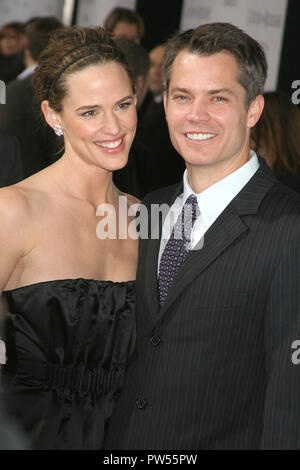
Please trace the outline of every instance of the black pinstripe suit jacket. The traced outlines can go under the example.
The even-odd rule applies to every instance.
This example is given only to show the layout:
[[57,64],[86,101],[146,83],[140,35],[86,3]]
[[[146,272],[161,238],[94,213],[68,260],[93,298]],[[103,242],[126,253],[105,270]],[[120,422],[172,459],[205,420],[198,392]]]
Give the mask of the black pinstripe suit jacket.
[[[141,240],[137,280],[137,355],[128,372],[124,389],[110,424],[107,442],[108,449],[217,449],[300,448],[300,365],[291,360],[297,353],[294,341],[300,338],[300,197],[278,182],[261,159],[260,168],[243,189],[227,207],[206,233],[203,249],[191,252],[177,274],[164,305],[159,310],[157,283],[157,261],[160,240]],[[176,195],[173,187],[155,192],[145,199],[146,204],[167,202],[171,204]]]

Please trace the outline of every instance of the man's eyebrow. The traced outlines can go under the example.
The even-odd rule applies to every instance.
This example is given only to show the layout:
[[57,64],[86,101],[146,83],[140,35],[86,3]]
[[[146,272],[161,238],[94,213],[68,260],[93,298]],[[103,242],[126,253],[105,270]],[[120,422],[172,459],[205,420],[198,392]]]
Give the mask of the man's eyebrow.
[[[221,89],[216,89],[208,90],[208,94],[211,95],[223,93],[230,95],[231,95],[235,94],[229,89],[225,88],[219,88]],[[189,94],[190,92],[188,89],[179,87],[174,87],[169,90],[173,93],[176,92],[186,93]]]
[[221,89],[217,89],[209,90],[208,93],[209,95],[220,94],[224,93],[226,94],[233,95],[233,93],[230,89],[224,88],[219,88]]
[[175,88],[171,88],[170,91],[173,92],[189,93],[191,92],[188,89],[179,87],[173,87]]

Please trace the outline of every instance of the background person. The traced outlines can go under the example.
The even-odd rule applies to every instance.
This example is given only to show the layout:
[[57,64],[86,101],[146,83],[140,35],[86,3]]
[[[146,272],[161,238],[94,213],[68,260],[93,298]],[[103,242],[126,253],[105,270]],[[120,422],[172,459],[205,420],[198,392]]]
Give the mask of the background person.
[[166,45],[162,44],[155,47],[150,51],[149,56],[150,60],[149,81],[149,89],[148,94],[147,101],[144,105],[143,112],[148,115],[151,111],[151,107],[155,107],[153,105],[162,103],[163,99],[163,93],[164,89],[163,84],[162,69],[164,58],[165,50],[165,46]]
[[300,111],[291,101],[289,97],[283,92],[277,91],[264,93],[265,106],[260,119],[251,132],[253,148],[259,155],[265,159],[271,169],[279,180],[296,191],[300,193]]
[[22,161],[20,147],[17,138],[7,132],[0,129],[0,187],[8,186],[16,183],[20,181],[24,178],[24,174]]
[[[13,419],[8,415],[6,410],[1,402],[1,397],[0,399],[0,450],[28,450],[28,443],[20,430]],[[1,392],[1,385],[0,387],[0,394]]]
[[[139,123],[138,124],[137,131],[132,145],[130,151],[127,165],[121,169],[113,172],[113,180],[118,188],[124,192],[132,194],[139,198],[143,198],[149,191],[149,169],[152,156],[149,151],[148,147],[144,145],[140,138]],[[132,73],[135,84],[137,100],[137,111],[143,103],[148,87],[148,79],[150,63],[149,56],[146,50],[140,45],[127,39],[122,38],[117,40],[117,44],[124,54]]]
[[165,49],[165,45],[161,44],[152,49],[149,54],[150,59],[149,82],[149,89],[142,105],[139,110],[139,126],[137,132],[137,136],[146,149],[148,157],[147,162],[147,190],[145,194],[156,189],[179,182],[185,169],[184,162],[179,154],[174,148],[171,142],[165,117],[165,112],[163,102],[163,91],[162,68]]
[[140,44],[143,37],[145,33],[145,27],[144,22],[142,18],[136,11],[125,8],[117,7],[111,11],[107,17],[104,22],[104,28],[108,31],[112,33],[115,39],[124,38],[128,39]]
[[150,62],[149,55],[145,48],[131,40],[125,38],[121,38],[116,40],[117,45],[122,51],[124,55],[132,73],[135,82],[137,102],[137,109],[139,109],[143,102],[149,86],[149,76]]
[[6,362],[6,348],[4,343],[2,339],[4,333],[3,324],[7,316],[6,307],[1,296],[0,297],[0,450],[28,450],[28,443],[25,437],[22,433],[16,422],[7,412],[3,403],[2,396],[1,368]]
[[24,68],[23,54],[25,41],[24,32],[24,24],[21,22],[11,22],[2,26],[0,30],[0,79],[6,83],[7,83],[16,77]]
[[43,118],[41,118],[40,104],[35,102],[32,81],[34,71],[38,63],[40,55],[47,45],[53,32],[62,27],[62,23],[54,17],[43,17],[30,20],[26,26],[25,31],[26,42],[25,43],[24,58],[26,66],[25,70],[7,85],[6,92],[6,104],[1,106],[0,111],[0,127],[16,136],[20,145],[24,172],[24,176],[28,177],[48,166],[59,158],[62,154],[61,150],[62,146],[62,139],[56,136],[45,123]]

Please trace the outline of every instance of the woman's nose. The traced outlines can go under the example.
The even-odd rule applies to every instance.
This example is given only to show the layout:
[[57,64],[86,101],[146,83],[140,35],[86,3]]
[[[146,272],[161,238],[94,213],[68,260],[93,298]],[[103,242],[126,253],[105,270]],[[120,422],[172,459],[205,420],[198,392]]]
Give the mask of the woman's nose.
[[105,121],[103,125],[103,130],[107,133],[113,135],[117,135],[120,131],[120,126],[119,121],[117,117],[114,113],[115,112],[108,112],[105,117]]

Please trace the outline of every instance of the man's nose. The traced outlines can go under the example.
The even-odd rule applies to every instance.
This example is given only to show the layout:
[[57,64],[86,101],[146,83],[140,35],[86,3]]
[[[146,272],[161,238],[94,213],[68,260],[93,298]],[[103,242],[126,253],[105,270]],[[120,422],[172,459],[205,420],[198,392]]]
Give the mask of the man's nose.
[[201,101],[194,101],[191,107],[187,116],[188,119],[195,121],[207,121],[210,119],[210,115],[206,105]]

